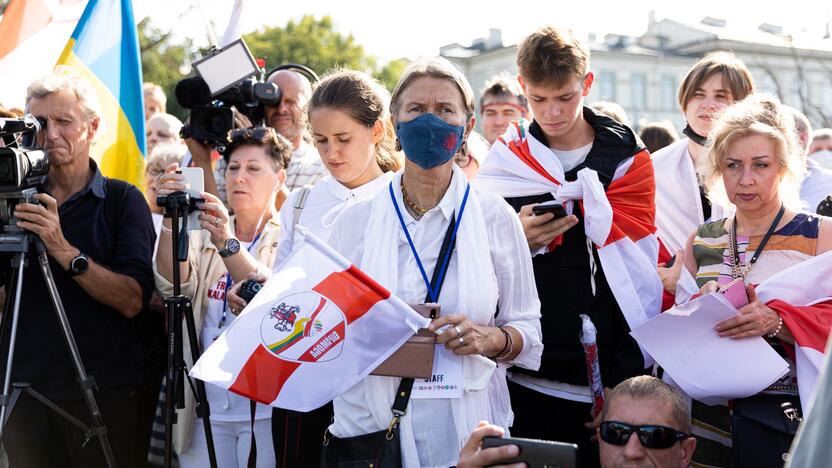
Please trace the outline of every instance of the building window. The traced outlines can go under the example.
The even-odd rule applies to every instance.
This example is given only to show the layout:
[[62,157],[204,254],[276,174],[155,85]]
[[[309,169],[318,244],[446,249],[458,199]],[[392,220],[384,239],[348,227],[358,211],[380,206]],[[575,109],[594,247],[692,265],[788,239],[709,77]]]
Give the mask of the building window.
[[600,100],[605,101],[610,101],[615,102],[616,98],[615,88],[616,82],[615,72],[609,71],[601,71],[599,76]]
[[631,101],[632,109],[636,111],[641,110],[647,110],[646,80],[646,75],[642,73],[633,73],[631,76]]
[[660,83],[660,105],[662,110],[667,111],[672,111],[676,110],[676,89],[677,91],[676,78],[674,75],[662,75]]

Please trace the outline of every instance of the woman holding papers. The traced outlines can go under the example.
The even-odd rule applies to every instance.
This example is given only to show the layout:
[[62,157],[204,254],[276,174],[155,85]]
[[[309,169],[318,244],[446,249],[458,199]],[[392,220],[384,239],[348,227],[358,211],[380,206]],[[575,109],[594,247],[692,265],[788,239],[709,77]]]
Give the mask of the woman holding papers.
[[[285,180],[285,168],[291,155],[291,145],[271,128],[257,127],[230,131],[226,153],[228,161],[225,177],[229,204],[235,214],[231,217],[218,197],[202,192],[206,202],[199,207],[200,230],[191,234],[187,262],[179,263],[183,296],[191,297],[198,339],[203,349],[210,345],[236,318],[226,299],[226,294],[232,283],[243,282],[252,270],[267,274],[276,254],[278,231],[277,214],[274,209],[274,198]],[[243,466],[246,462],[251,441],[250,401],[213,385],[206,385],[214,443],[219,466]],[[196,419],[193,392],[185,391],[185,409],[180,410],[174,432],[174,447],[183,468],[208,466],[208,454],[203,426]],[[170,218],[163,221],[162,234],[154,264],[156,285],[165,298],[173,292],[172,254]],[[160,178],[156,190],[160,196],[186,189],[183,176],[176,172],[178,165],[173,163]],[[253,432],[259,440],[269,441],[271,437],[271,410],[267,405],[257,405]],[[275,455],[270,444],[261,443],[256,445],[258,466],[274,466]],[[191,359],[189,344],[185,338],[183,355],[187,362]]]
[[[773,386],[754,397],[734,401],[734,422],[725,406],[710,407],[694,402],[694,432],[699,438],[694,461],[709,466],[730,466],[732,455],[730,446],[733,424],[737,424],[738,410],[745,402],[759,402],[773,394],[782,395],[771,402],[776,408],[791,395],[796,396],[792,400],[799,408],[798,393],[794,355],[795,346],[800,346],[807,329],[825,322],[827,336],[832,317],[829,307],[787,303],[780,297],[767,297],[763,304],[753,288],[774,274],[832,249],[832,222],[828,219],[795,210],[800,206],[799,187],[805,164],[796,141],[793,120],[776,99],[770,96],[753,94],[723,112],[712,129],[699,170],[712,202],[736,208],[736,215],[703,224],[687,240],[685,264],[703,293],[714,292],[721,286],[741,278],[746,286],[749,304],[741,308],[738,315],[717,325],[718,335],[730,339],[764,337],[790,364],[791,372]],[[738,466],[752,449],[734,439],[733,455]],[[818,288],[820,284],[810,277],[805,277],[806,288]],[[820,291],[820,297],[832,296],[832,291]]]
[[[280,234],[278,240],[278,251],[272,270],[278,271],[286,259],[304,243],[303,239],[295,230],[296,225],[304,225],[312,234],[325,241],[329,239],[334,223],[344,209],[358,202],[371,198],[386,186],[400,166],[400,158],[395,148],[395,139],[389,113],[389,93],[380,83],[364,73],[351,70],[341,70],[324,77],[317,85],[308,105],[307,115],[314,143],[329,174],[312,187],[303,187],[292,192],[280,213]],[[304,461],[316,459],[321,446],[321,437],[332,419],[332,405],[305,414],[276,408],[273,417],[273,433],[279,468],[298,466]],[[235,293],[240,289],[238,284],[229,293],[229,303],[232,311],[241,311],[247,304]],[[254,277],[262,281],[266,278],[254,272]]]
[[[452,161],[474,126],[473,92],[464,76],[448,61],[437,58],[411,62],[395,88],[391,102],[391,112],[399,144],[406,156],[404,168],[372,199],[346,209],[336,223],[331,242],[335,248],[375,280],[409,304],[439,302],[439,315],[429,328],[437,333],[432,379],[427,381],[376,376],[368,377],[334,400],[335,418],[329,429],[330,444],[340,445],[341,439],[367,435],[394,427],[397,421],[403,467],[447,467],[455,464],[462,444],[481,419],[511,423],[511,413],[504,373],[495,366],[517,365],[537,369],[542,351],[539,306],[528,247],[521,226],[511,207],[497,196],[471,189],[462,170]],[[405,414],[395,421],[391,409],[397,395],[405,395]]]

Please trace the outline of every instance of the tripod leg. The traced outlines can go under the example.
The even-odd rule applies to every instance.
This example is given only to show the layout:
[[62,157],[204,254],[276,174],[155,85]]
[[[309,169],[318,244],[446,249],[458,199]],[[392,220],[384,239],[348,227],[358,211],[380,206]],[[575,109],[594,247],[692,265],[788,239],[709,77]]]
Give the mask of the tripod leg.
[[[7,421],[10,395],[10,390],[12,370],[16,340],[19,312],[25,262],[25,253],[20,253],[12,260],[12,265],[17,267],[16,275],[12,280],[10,285],[15,289],[13,293],[14,303],[11,313],[9,343],[2,396],[0,396],[0,439],[2,439],[4,429]],[[3,319],[4,325],[9,320],[8,313],[8,308],[6,306]],[[11,292],[7,290],[7,298]],[[5,325],[4,327],[4,336],[5,334]]]
[[[210,420],[210,410],[206,395],[205,384],[202,380],[195,379],[197,397],[196,406],[196,414],[201,418],[204,427],[209,458],[211,468],[217,468],[217,462]],[[201,350],[197,338],[193,313],[189,301],[183,311],[187,328],[192,360],[195,364],[201,354]]]
[[166,298],[167,314],[168,346],[166,383],[165,388],[165,429],[164,468],[170,468],[172,461],[172,438],[173,424],[177,422],[177,417],[175,409],[182,385],[183,369],[181,354],[181,313],[182,295]]
[[50,269],[47,253],[43,250],[39,252],[37,258],[54,307],[75,367],[86,403],[90,410],[92,431],[97,434],[108,466],[115,467],[116,463],[109,441],[105,425],[93,393],[94,381],[87,375],[61,300]]

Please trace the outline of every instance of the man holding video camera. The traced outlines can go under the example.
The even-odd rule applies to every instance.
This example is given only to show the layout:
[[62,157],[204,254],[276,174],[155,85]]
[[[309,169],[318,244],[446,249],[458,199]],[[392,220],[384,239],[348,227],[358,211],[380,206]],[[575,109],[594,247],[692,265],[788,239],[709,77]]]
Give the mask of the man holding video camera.
[[312,88],[308,79],[300,73],[290,69],[285,69],[274,72],[267,78],[267,82],[276,84],[280,90],[282,97],[280,103],[276,106],[265,106],[266,124],[274,129],[292,143],[293,151],[287,171],[285,187],[290,192],[305,185],[313,185],[328,173],[316,149],[304,139],[306,131],[306,108],[312,94]]
[[[90,148],[105,122],[92,83],[69,69],[59,66],[54,73],[29,85],[26,101],[27,111],[47,124],[38,136],[38,142],[49,154],[50,165],[47,182],[38,189],[39,204],[19,203],[14,212],[19,227],[38,236],[44,244],[54,280],[86,371],[95,380],[95,396],[119,467],[136,466],[134,431],[138,414],[137,389],[141,378],[138,366],[131,319],[145,307],[153,288],[152,255],[155,237],[150,212],[140,191],[131,185],[103,177],[95,162],[90,157]],[[41,273],[32,256],[24,271],[12,382],[25,382],[76,418],[88,423],[90,414],[81,392],[73,363]],[[104,456],[97,438],[86,439],[81,430],[24,391],[11,410],[3,441],[11,466],[40,467],[67,466],[104,466]],[[8,279],[10,264],[1,267]],[[8,329],[3,350],[8,353]],[[13,291],[6,291],[10,301]]]

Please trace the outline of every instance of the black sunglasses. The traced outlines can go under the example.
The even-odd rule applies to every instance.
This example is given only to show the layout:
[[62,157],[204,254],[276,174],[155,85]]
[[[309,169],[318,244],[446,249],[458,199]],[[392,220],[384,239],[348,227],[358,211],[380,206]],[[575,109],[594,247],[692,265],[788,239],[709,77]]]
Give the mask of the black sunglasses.
[[622,446],[627,444],[631,434],[636,433],[641,443],[645,448],[652,449],[666,449],[671,447],[677,442],[693,436],[665,426],[653,425],[634,425],[613,421],[605,421],[600,424],[600,433],[601,437],[605,442],[613,445]]
[[274,129],[269,127],[252,127],[254,128],[233,129],[228,132],[227,140],[230,143],[252,140],[262,141],[263,140],[274,135],[275,133]]

